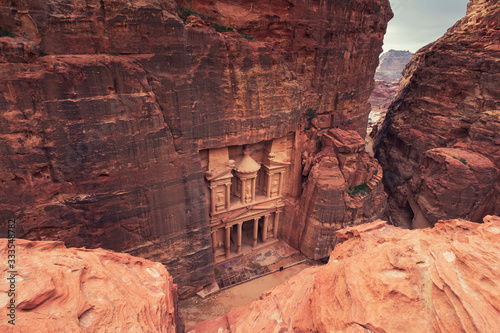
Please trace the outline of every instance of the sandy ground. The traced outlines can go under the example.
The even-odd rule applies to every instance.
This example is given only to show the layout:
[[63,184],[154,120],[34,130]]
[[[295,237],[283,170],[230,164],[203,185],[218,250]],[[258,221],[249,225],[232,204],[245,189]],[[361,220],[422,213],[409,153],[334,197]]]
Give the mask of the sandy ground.
[[258,278],[231,288],[223,290],[213,295],[203,299],[197,296],[186,300],[179,301],[179,311],[184,322],[186,329],[188,329],[197,323],[208,319],[221,316],[235,308],[246,305],[259,298],[261,294],[284,282],[304,269],[312,266],[306,262],[271,274],[263,277]]

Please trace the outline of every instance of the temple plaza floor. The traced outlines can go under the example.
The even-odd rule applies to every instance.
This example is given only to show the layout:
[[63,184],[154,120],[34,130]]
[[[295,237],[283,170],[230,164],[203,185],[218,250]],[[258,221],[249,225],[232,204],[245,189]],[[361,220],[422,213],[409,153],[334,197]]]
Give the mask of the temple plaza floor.
[[209,295],[207,291],[198,294],[206,297],[195,296],[189,299],[179,301],[179,311],[187,329],[199,322],[212,318],[221,316],[237,307],[249,304],[253,299],[258,299],[261,294],[284,282],[304,269],[319,264],[309,260],[304,256],[284,242],[280,240],[260,245],[252,251],[246,250],[242,255],[230,258],[215,265],[215,273],[218,286]]

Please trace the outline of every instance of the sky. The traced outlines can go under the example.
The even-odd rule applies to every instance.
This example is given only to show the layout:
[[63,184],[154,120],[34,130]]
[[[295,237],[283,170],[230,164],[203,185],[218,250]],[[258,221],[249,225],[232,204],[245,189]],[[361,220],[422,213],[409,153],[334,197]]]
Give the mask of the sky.
[[387,32],[384,38],[384,44],[383,48],[385,52],[391,49],[415,52],[422,47],[436,40],[440,37],[457,21],[465,15],[468,0],[390,0],[391,6],[394,13],[394,17],[389,23]]

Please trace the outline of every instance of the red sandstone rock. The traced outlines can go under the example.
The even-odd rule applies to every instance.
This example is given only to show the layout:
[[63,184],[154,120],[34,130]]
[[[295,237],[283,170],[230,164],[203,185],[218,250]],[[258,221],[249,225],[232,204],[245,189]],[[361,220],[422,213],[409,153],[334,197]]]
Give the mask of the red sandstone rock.
[[9,276],[6,262],[9,248],[7,239],[0,239],[0,257],[5,261],[0,267],[1,316],[0,331],[7,332],[176,332],[176,328],[182,331],[182,323],[176,322],[176,311],[177,287],[162,264],[124,254],[120,254],[100,249],[89,250],[85,249],[66,248],[62,242],[38,242],[15,239],[15,302],[16,306],[14,326],[7,322],[8,315],[7,303],[11,301],[7,293],[10,288],[10,284],[5,277]]
[[[390,105],[398,89],[398,82],[402,75],[403,70],[413,55],[413,53],[406,51],[389,50],[380,56],[380,62],[375,74],[375,83],[374,88],[370,96],[369,101],[371,108],[369,118],[369,134],[375,134],[383,121],[388,108]],[[371,130],[375,129],[375,133]]]
[[396,50],[391,49],[380,56],[380,61],[379,65],[375,74],[375,80],[384,81],[388,83],[392,82],[397,81],[401,78],[403,70],[414,54],[408,51],[404,51]]
[[385,115],[399,87],[398,81],[388,82],[376,80],[375,83],[374,88],[370,97],[369,101],[371,108],[369,120],[369,126],[373,128],[381,125],[377,125],[378,122],[382,123],[385,117]]
[[[436,210],[432,220],[450,217],[449,212],[461,213],[452,217],[467,217],[474,221],[479,221],[487,214],[500,214],[500,143],[498,137],[500,101],[498,82],[500,71],[499,53],[500,45],[500,5],[498,1],[474,0],[469,3],[466,16],[449,29],[446,34],[435,42],[419,50],[407,66],[397,95],[389,110],[387,118],[376,139],[376,155],[384,169],[384,182],[390,195],[388,215],[396,225],[408,225],[416,211],[411,210],[411,197],[422,189],[408,187],[408,183],[420,168],[425,168],[426,151],[435,148],[458,148],[481,154],[496,166],[496,179],[487,178],[490,183],[478,184],[479,188],[492,188],[485,196],[477,195],[477,191],[465,185],[463,193],[443,199],[429,198],[428,206],[443,206]],[[444,188],[452,192],[460,187],[458,177],[469,177],[465,174],[452,172],[442,180]],[[477,181],[471,179],[465,179],[466,183]],[[436,181],[438,176],[428,175]],[[466,206],[475,206],[470,209],[462,209]],[[423,197],[432,195],[429,191]]]
[[[3,2],[0,18],[2,28],[13,32],[17,37],[0,37],[0,184],[0,223],[16,217],[19,222],[19,236],[33,240],[62,240],[69,246],[102,247],[151,259],[165,264],[185,296],[213,281],[212,252],[207,200],[200,158],[200,150],[257,143],[290,135],[296,137],[296,147],[303,147],[300,131],[307,125],[303,115],[308,107],[316,109],[324,125],[353,129],[363,134],[366,128],[369,96],[387,22],[392,16],[388,1],[358,0],[343,2],[293,0],[289,1],[189,1],[196,12],[184,20],[180,18],[176,2],[169,0],[125,0],[53,1],[26,0]],[[291,193],[286,204],[293,208],[302,193],[301,149],[296,149],[289,168]],[[216,32],[215,24],[234,28],[234,32]],[[0,233],[5,233],[6,227],[0,224]]]
[[415,173],[410,182],[409,198],[412,210],[416,213],[412,223],[412,227],[424,227],[431,226],[442,218],[470,217],[480,215],[484,212],[481,204],[494,190],[494,185],[497,178],[497,170],[492,162],[486,156],[466,150],[453,148],[436,148],[426,152],[420,167]]
[[483,225],[462,220],[451,220],[438,222],[433,229],[406,230],[376,222],[342,231],[343,236],[350,238],[335,248],[327,265],[305,270],[278,287],[261,295],[260,299],[247,306],[235,309],[222,317],[197,324],[187,332],[231,332],[390,332],[498,332],[500,328],[500,298],[498,294],[500,283],[500,271],[497,266],[500,259],[500,218],[487,216]]
[[335,129],[330,129],[327,133],[323,135],[324,141],[326,146],[332,146],[337,153],[349,154],[350,153],[359,153],[363,151],[365,146],[365,141],[359,136],[357,132],[353,131],[348,131],[337,128]]
[[286,230],[283,234],[293,246],[298,248],[309,257],[315,259],[327,258],[339,240],[336,236],[336,231],[350,225],[354,225],[371,221],[382,215],[386,206],[386,196],[382,182],[382,170],[374,157],[364,151],[364,141],[357,132],[337,129],[323,131],[318,139],[325,147],[315,154],[314,162],[306,158],[304,170],[308,167],[310,171],[299,203],[295,206],[293,211],[287,211],[289,215],[295,213],[294,219],[284,220]]

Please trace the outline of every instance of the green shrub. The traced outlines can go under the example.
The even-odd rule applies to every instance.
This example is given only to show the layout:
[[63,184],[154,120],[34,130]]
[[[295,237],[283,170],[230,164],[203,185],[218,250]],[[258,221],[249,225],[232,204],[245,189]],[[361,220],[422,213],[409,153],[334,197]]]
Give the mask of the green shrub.
[[8,30],[6,30],[0,27],[0,37],[15,37],[16,35],[12,32]]
[[467,165],[467,163],[466,159],[462,158],[457,158],[459,157],[451,156],[455,159],[458,160],[464,164],[465,165]]
[[348,194],[350,195],[354,195],[358,194],[365,195],[370,193],[371,191],[368,186],[367,183],[362,183],[362,184],[355,186],[351,186],[347,191]]
[[206,17],[202,14],[198,12],[191,8],[187,8],[180,5],[177,8],[177,12],[180,18],[184,20],[182,21],[186,21],[189,16],[192,15],[198,16],[202,18],[202,19],[206,19]]
[[216,24],[212,24],[212,25],[218,33],[219,32],[233,32],[234,30],[233,28],[219,25]]
[[245,39],[250,40],[255,40],[255,39],[254,37],[247,35],[249,34],[244,33],[240,33],[240,35],[244,37]]
[[312,108],[308,108],[306,111],[306,119],[308,122],[309,125],[313,119],[318,117],[317,116],[316,109]]

